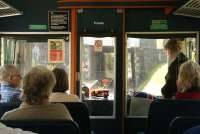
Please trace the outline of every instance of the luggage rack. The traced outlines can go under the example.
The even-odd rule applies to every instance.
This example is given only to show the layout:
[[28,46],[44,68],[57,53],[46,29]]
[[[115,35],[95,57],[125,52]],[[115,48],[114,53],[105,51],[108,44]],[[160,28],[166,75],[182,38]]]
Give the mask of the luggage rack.
[[11,16],[22,15],[22,12],[21,12],[17,9],[13,7],[7,3],[2,0],[0,0],[0,18],[3,17],[7,17]]
[[198,0],[190,0],[184,4],[173,13],[175,15],[180,15],[192,17],[200,18],[200,1]]

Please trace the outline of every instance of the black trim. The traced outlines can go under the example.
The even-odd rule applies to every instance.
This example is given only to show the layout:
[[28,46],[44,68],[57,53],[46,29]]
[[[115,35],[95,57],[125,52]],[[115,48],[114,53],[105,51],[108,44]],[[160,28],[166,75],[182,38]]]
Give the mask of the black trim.
[[158,39],[173,38],[180,38],[193,37],[197,37],[197,34],[195,33],[179,33],[181,34],[175,33],[173,35],[173,31],[172,33],[168,34],[170,33],[163,34],[159,34],[155,33],[157,34],[152,33],[146,34],[133,34],[135,33],[131,34],[128,34],[127,37],[140,38],[145,38],[154,39]]
[[176,2],[174,1],[161,1],[159,2],[68,2],[58,3],[58,6],[69,6],[67,7],[72,6],[165,6],[163,7],[170,6],[176,6]]

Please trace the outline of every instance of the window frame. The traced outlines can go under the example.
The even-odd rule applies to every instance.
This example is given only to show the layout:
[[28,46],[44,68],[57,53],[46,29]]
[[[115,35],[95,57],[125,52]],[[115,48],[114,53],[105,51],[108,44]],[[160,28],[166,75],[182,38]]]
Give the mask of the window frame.
[[[145,38],[154,39],[175,37],[179,38],[184,37],[192,37],[196,38],[196,46],[195,44],[197,51],[196,59],[199,64],[200,60],[199,57],[200,59],[199,53],[200,55],[199,48],[199,31],[168,31],[166,32],[126,32],[125,35],[125,63],[129,62],[128,61],[128,54],[127,43],[128,37],[132,37]],[[126,77],[125,86],[125,117],[128,118],[146,118],[149,116],[138,116],[128,115],[127,112],[128,112],[127,109],[127,88],[128,90],[127,75],[128,67],[129,66],[125,65],[125,79]],[[177,35],[179,36],[174,36]]]

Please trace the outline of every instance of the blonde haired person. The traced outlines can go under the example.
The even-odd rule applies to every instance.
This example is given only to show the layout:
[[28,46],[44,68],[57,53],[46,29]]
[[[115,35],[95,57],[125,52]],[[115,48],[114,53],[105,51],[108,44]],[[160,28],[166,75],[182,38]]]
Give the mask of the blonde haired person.
[[164,46],[164,48],[168,57],[169,62],[168,71],[165,77],[165,85],[161,88],[162,96],[165,98],[172,98],[175,94],[177,91],[176,81],[178,78],[178,76],[180,65],[186,61],[187,61],[187,57],[181,52],[182,46],[182,44],[180,40],[176,39],[170,39]]
[[55,68],[51,71],[54,73],[56,79],[56,83],[53,89],[53,91],[50,96],[50,102],[80,102],[79,98],[75,95],[67,93],[68,89],[69,91],[68,76],[65,70],[61,68]]
[[23,88],[22,101],[23,101],[19,108],[6,112],[2,117],[2,119],[7,120],[13,120],[34,119],[67,119],[72,120],[72,118],[69,112],[66,107],[62,104],[53,104],[49,103],[49,96],[51,93],[56,81],[54,76],[52,72],[45,67],[43,66],[38,66],[33,68],[25,75],[25,76],[23,80]]
[[178,77],[177,83],[178,91],[176,94],[175,98],[180,99],[200,99],[200,66],[196,63],[192,61],[187,61],[181,65],[180,70]]

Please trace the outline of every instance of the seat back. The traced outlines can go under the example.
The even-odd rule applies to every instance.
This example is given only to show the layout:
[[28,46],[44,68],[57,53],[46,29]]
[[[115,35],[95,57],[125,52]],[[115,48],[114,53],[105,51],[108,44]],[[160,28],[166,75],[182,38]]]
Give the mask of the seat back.
[[155,100],[151,103],[148,116],[148,125],[146,134],[167,134],[169,125],[172,120],[173,119],[178,116],[200,116],[200,101],[194,100],[173,100],[161,99],[157,99],[159,100]]
[[31,131],[40,134],[57,134],[55,133],[64,134],[79,134],[79,128],[77,124],[73,121],[67,120],[0,120],[0,122],[1,122],[7,126],[14,128],[20,128],[27,131]]
[[129,116],[147,116],[149,111],[150,103],[151,105],[152,100],[151,100],[147,98],[136,97],[132,97],[130,103],[130,107]]
[[198,126],[195,126],[186,130],[185,131],[183,134],[199,134],[200,132],[200,125],[196,125]]
[[191,117],[185,116],[179,116],[181,117],[177,117],[172,120],[169,127],[169,134],[183,134],[184,131],[195,126],[200,125],[200,117],[193,117],[189,116]]
[[80,131],[80,134],[89,134],[91,133],[90,126],[90,121],[89,116],[88,109],[85,103],[81,102],[62,102],[68,109],[71,115],[75,122],[76,121],[78,123]]
[[19,107],[20,105],[20,103],[2,103],[4,102],[0,103],[0,117],[2,117],[2,115],[6,112],[14,109]]

